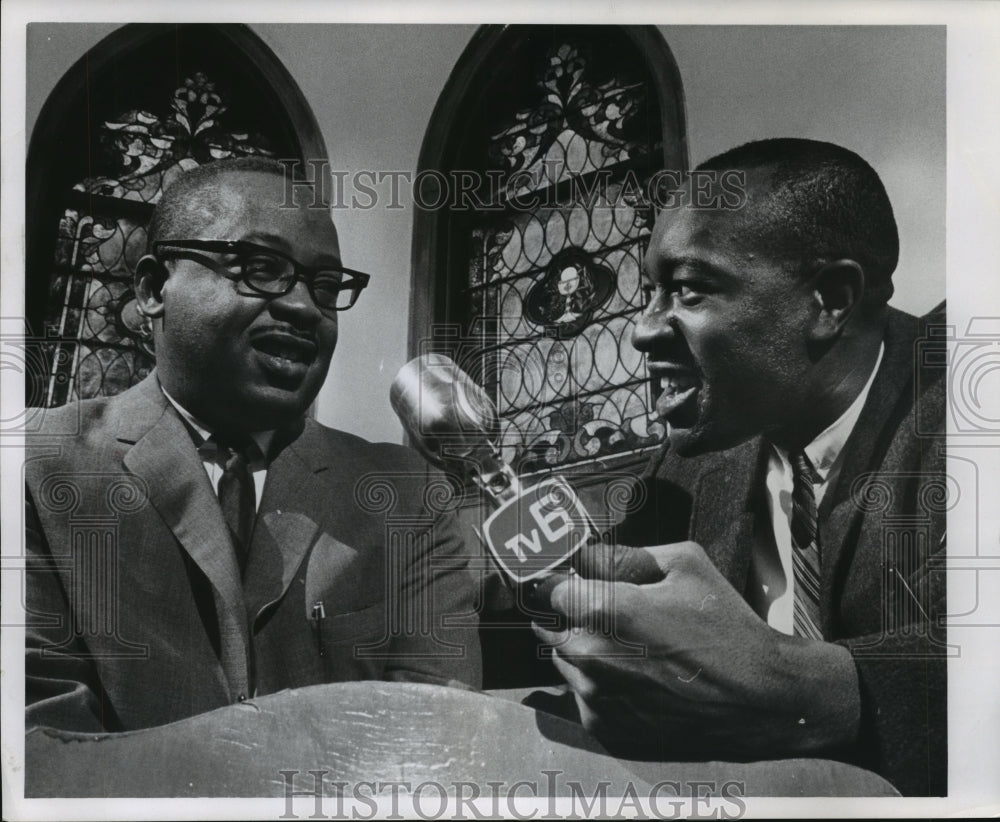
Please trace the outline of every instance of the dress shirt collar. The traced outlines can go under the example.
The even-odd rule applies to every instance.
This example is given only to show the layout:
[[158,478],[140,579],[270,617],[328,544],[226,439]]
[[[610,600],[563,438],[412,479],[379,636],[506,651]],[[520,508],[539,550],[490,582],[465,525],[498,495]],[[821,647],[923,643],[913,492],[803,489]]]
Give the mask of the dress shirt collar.
[[[810,443],[804,449],[805,453],[822,483],[826,482],[833,467],[841,453],[860,416],[883,358],[885,347],[883,342],[880,347],[877,359],[865,385],[852,403],[841,416],[823,431]],[[788,461],[788,452],[774,445],[784,462]]]
[[[160,383],[161,390],[166,398],[186,423],[201,439],[199,446],[209,440],[214,432],[190,413],[174,399]],[[260,450],[260,454],[267,456],[275,433],[273,430],[252,432],[250,436]]]

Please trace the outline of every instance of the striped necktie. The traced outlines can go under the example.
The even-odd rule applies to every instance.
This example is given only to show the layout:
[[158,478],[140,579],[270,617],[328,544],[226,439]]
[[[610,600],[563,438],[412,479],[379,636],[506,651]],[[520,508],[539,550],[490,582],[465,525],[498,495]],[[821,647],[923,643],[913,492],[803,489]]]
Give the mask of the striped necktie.
[[789,455],[793,471],[792,514],[791,520],[792,556],[794,579],[794,599],[793,614],[795,635],[822,640],[820,612],[820,555],[817,526],[817,508],[814,488],[815,472],[808,458],[802,450]]

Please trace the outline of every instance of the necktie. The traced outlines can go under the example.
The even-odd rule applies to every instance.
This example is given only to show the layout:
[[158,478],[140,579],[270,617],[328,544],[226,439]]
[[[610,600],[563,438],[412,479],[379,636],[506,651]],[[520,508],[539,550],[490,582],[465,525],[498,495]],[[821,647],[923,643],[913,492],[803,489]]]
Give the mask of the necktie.
[[255,517],[256,501],[253,478],[249,465],[252,443],[223,442],[215,439],[220,458],[223,462],[223,472],[218,482],[217,493],[223,514],[230,531],[241,573],[245,571]]
[[816,639],[822,639],[820,613],[820,557],[817,526],[817,509],[814,488],[815,471],[804,452],[798,451],[789,456],[793,471],[792,514],[791,521],[792,559],[794,578],[794,598],[793,609],[794,631],[796,635]]

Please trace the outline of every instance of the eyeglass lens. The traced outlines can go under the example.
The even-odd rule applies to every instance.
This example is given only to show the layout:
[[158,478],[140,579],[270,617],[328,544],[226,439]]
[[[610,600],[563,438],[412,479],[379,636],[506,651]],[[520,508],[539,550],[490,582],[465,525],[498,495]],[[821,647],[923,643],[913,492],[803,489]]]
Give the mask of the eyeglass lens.
[[[291,261],[277,255],[270,255],[263,251],[255,251],[245,256],[240,255],[239,262],[245,281],[253,288],[266,293],[281,294],[288,290],[295,277],[295,267]],[[320,270],[312,273],[309,284],[312,297],[320,307],[342,309],[350,307],[356,298],[357,285],[350,276],[339,271],[329,270]]]

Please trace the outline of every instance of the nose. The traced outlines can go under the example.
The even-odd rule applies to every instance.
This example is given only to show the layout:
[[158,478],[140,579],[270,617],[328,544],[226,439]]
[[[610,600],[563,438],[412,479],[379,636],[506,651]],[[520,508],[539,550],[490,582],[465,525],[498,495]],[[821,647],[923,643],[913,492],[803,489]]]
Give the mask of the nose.
[[299,279],[288,293],[270,299],[269,310],[276,319],[283,319],[300,328],[313,328],[328,316],[316,304],[304,279]]
[[664,295],[657,289],[647,305],[637,319],[633,327],[631,341],[634,348],[643,353],[650,353],[658,342],[672,340],[676,334],[676,330],[674,326],[674,304],[670,295]]

